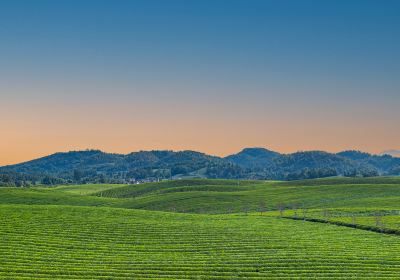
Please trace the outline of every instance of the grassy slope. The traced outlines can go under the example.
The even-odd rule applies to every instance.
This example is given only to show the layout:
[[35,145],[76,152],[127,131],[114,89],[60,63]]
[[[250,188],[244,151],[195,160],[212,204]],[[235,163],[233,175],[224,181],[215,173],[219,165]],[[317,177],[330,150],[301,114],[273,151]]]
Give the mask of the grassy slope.
[[111,190],[109,189],[119,188],[124,186],[126,185],[120,184],[86,184],[82,185],[74,185],[60,186],[52,188],[43,188],[51,191],[55,191],[55,190],[69,193],[74,194],[84,195],[88,195],[99,192],[104,191]]
[[225,279],[397,279],[400,272],[400,239],[397,237],[334,226],[287,220],[257,215],[194,215],[96,207],[0,205],[0,278],[9,279],[41,279]]
[[[310,207],[307,215],[320,217],[325,208],[330,208],[330,219],[350,219],[344,213],[358,213],[357,222],[367,224],[376,221],[369,214],[378,211],[388,214],[387,225],[394,227],[400,223],[399,216],[393,214],[400,204],[400,178],[371,178],[367,179],[325,179],[290,182],[230,181],[224,180],[186,180],[130,186],[116,185],[91,185],[20,189],[12,188],[0,188],[0,279],[209,279],[397,279],[400,274],[400,238],[344,227],[278,218],[278,212],[222,215],[186,214],[116,208],[138,208],[168,211],[220,213],[233,212],[243,212],[244,208],[258,209],[259,200],[265,200],[267,208],[274,209],[278,203]],[[285,210],[285,215],[293,215],[293,210]]]
[[323,208],[366,207],[373,207],[381,209],[392,209],[400,205],[400,178],[381,178],[353,179],[337,178],[288,182],[237,181],[233,180],[184,180],[126,186],[122,185],[99,185],[65,186],[53,188],[32,188],[28,189],[0,188],[0,202],[28,204],[98,205],[104,205],[114,207],[197,213],[219,213],[242,212],[246,209],[258,212],[260,201],[264,201],[268,210],[276,210],[278,204],[282,204],[287,208],[291,208],[295,205],[315,209]]
[[[349,207],[345,208],[323,209],[317,209],[307,210],[305,214],[301,209],[296,212],[298,217],[314,218],[322,220],[336,222],[334,221],[343,222],[349,224],[355,224],[376,227],[382,229],[391,229],[400,230],[400,212],[399,207],[394,208],[372,207],[365,207],[361,208],[355,207]],[[283,212],[284,216],[291,217],[296,216],[293,210]]]
[[14,204],[37,205],[64,205],[87,206],[115,206],[122,202],[121,200],[109,198],[104,198],[92,196],[86,196],[64,192],[54,191],[45,189],[37,188],[24,189],[22,188],[0,188],[0,204]]
[[303,206],[308,208],[359,207],[363,206],[385,208],[397,207],[400,203],[400,178],[374,178],[353,180],[344,178],[326,179],[291,182],[271,182],[243,181],[239,182],[226,180],[188,180],[168,182],[157,184],[148,184],[137,186],[125,186],[93,194],[98,196],[127,199],[121,205],[127,208],[137,208],[168,211],[172,209],[181,212],[197,212],[214,213],[241,212],[246,208],[256,212],[259,207],[260,201],[265,201],[267,208],[271,210],[276,209],[278,204],[283,204],[287,208],[291,208],[295,203],[298,207]]

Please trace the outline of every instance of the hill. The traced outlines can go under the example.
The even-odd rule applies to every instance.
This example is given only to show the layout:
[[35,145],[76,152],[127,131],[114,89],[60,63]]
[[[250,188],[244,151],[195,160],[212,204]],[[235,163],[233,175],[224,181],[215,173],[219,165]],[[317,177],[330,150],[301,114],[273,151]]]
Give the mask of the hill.
[[30,206],[0,205],[0,218],[1,222],[0,233],[2,240],[7,242],[0,242],[0,279],[195,279],[386,279],[398,279],[399,263],[397,256],[400,246],[399,238],[329,225],[322,225],[255,215],[227,215],[221,216],[191,215],[133,210],[86,207],[54,206]]
[[400,157],[400,150],[389,150],[388,151],[384,151],[384,152],[380,154],[382,155],[389,155],[395,157]]
[[346,151],[336,154],[338,155],[352,160],[357,162],[358,164],[367,166],[376,170],[379,174],[400,175],[400,159],[387,154],[381,155],[373,155],[365,153],[358,151]]
[[0,184],[9,185],[8,182],[15,182],[19,181],[19,185],[27,182],[34,183],[40,182],[46,184],[72,183],[73,182],[85,183],[89,182],[96,183],[116,183],[138,181],[157,181],[161,179],[167,179],[187,177],[210,178],[239,178],[244,177],[243,171],[239,166],[220,158],[193,151],[182,151],[178,152],[168,151],[143,151],[132,153],[126,155],[105,153],[97,150],[90,150],[86,151],[73,151],[65,153],[58,153],[45,157],[23,163],[0,168]]
[[387,155],[378,156],[356,151],[347,151],[336,154],[319,151],[299,152],[291,154],[281,154],[262,148],[247,148],[236,154],[222,158],[193,151],[143,151],[126,154],[109,154],[98,150],[76,151],[55,154],[23,163],[8,166],[0,167],[0,185],[15,186],[41,184],[50,185],[66,183],[124,183],[158,181],[164,179],[198,178],[291,180],[319,178],[335,176],[364,177],[383,175],[400,175],[400,159]]
[[240,152],[236,154],[225,157],[225,159],[238,165],[247,168],[266,168],[272,164],[274,158],[276,158],[281,155],[279,153],[262,148],[245,148]]
[[118,208],[140,209],[189,213],[207,213],[211,214],[226,213],[257,212],[262,201],[266,210],[275,212],[279,208],[291,209],[295,206],[309,209],[355,207],[369,207],[381,209],[394,208],[400,204],[400,177],[374,177],[372,178],[330,178],[284,182],[270,181],[251,181],[198,179],[174,180],[157,183],[148,183],[136,185],[96,184],[74,185],[51,187],[12,188],[0,188],[0,203],[42,205],[61,205],[104,206]]
[[386,279],[397,279],[400,272],[400,261],[397,254],[400,249],[400,236],[385,234],[399,230],[400,177],[378,177],[374,178],[329,178],[286,182],[191,179],[132,185],[98,184],[71,185],[54,187],[0,188],[0,249],[0,279],[227,279]]

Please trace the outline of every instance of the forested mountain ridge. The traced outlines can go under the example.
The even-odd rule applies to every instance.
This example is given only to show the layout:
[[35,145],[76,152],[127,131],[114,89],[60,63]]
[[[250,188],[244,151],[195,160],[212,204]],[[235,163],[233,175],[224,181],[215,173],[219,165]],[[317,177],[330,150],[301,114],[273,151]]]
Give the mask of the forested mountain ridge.
[[99,150],[74,151],[63,153],[58,153],[19,164],[0,167],[0,185],[16,185],[72,183],[78,182],[82,183],[91,182],[129,183],[139,181],[153,181],[163,179],[172,179],[196,177],[201,178],[290,180],[336,176],[363,177],[386,175],[400,175],[400,158],[396,158],[389,155],[373,155],[357,151],[346,151],[335,154],[319,151],[300,152],[289,154],[282,154],[261,148],[247,148],[238,153],[223,158],[193,151],[180,151],[176,152],[165,150],[142,151],[125,154],[118,154],[106,153]]
[[228,156],[224,158],[229,161],[237,164],[243,167],[250,168],[264,168],[270,165],[273,159],[282,155],[279,153],[262,148],[246,148],[239,152],[239,153]]

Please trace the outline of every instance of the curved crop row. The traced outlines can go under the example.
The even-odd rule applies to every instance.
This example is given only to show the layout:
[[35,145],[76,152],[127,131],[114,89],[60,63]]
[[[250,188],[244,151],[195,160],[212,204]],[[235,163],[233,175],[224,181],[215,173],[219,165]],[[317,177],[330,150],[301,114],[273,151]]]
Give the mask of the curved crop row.
[[317,224],[258,215],[194,215],[96,207],[46,206],[0,205],[0,279],[397,279],[400,274],[400,239],[396,236],[387,236],[360,230],[321,224]]

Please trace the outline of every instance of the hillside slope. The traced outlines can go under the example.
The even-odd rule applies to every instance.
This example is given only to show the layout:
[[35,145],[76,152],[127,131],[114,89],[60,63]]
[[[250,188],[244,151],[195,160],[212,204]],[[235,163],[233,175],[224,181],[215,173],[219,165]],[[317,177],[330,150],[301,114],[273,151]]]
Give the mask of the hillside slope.
[[279,153],[262,148],[245,148],[240,152],[236,154],[225,157],[225,159],[238,165],[247,168],[265,168],[273,163],[273,159],[279,157],[280,155]]
[[324,225],[257,215],[191,215],[97,207],[41,206],[0,205],[0,252],[0,279],[111,279],[115,280],[130,279],[323,279],[397,279],[400,272],[400,262],[397,256],[400,249],[400,241],[398,237],[384,235],[330,225]]
[[66,183],[127,183],[135,181],[157,181],[161,179],[200,178],[290,180],[320,178],[334,176],[365,177],[384,175],[400,175],[400,158],[395,158],[388,155],[379,156],[355,151],[349,151],[333,154],[321,151],[298,152],[291,154],[281,154],[261,148],[247,148],[237,154],[222,158],[193,151],[143,151],[132,153],[126,155],[105,153],[97,150],[57,153],[46,157],[15,165],[0,167],[0,185],[13,186],[23,186],[41,184],[52,185]]
[[180,180],[134,185],[87,185],[65,186],[46,188],[35,187],[29,188],[0,188],[0,203],[17,204],[45,204],[95,206],[105,206],[117,208],[130,208],[188,213],[231,213],[258,212],[262,203],[264,210],[275,211],[279,208],[292,209],[293,207],[313,209],[326,208],[361,207],[381,209],[394,208],[400,205],[400,177],[378,177],[376,178],[333,178],[285,182],[221,180]]
[[[205,179],[168,181],[135,185],[94,184],[22,188],[0,188],[0,279],[246,279],[306,280],[311,279],[397,279],[400,272],[400,261],[397,254],[400,249],[400,236],[384,234],[392,229],[399,233],[400,177],[377,177],[373,178],[329,178],[286,182],[266,181],[212,180]],[[344,223],[348,226],[337,226],[332,223]],[[310,222],[313,218],[322,222]],[[367,231],[373,227],[377,232]]]

